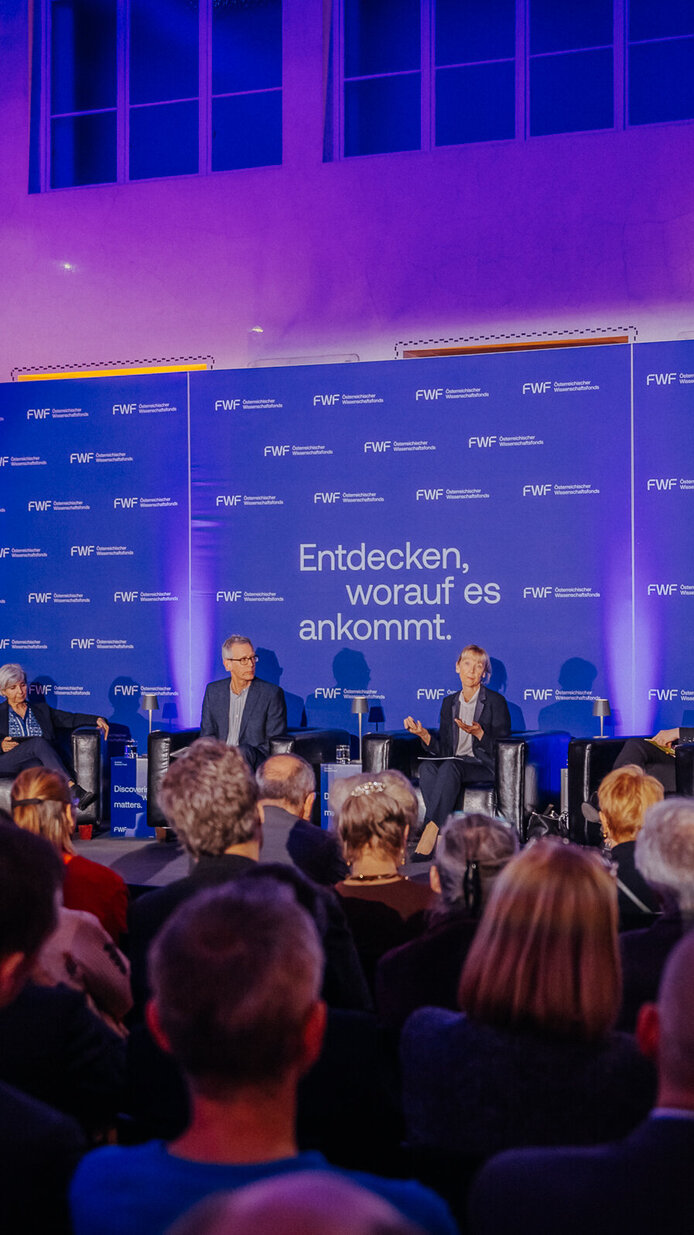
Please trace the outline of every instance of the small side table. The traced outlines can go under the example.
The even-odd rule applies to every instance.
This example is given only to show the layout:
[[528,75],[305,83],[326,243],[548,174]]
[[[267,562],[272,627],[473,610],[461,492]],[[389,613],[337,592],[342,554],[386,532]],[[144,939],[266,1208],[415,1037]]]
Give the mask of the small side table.
[[155,830],[147,826],[147,776],[148,760],[146,755],[142,756],[118,756],[111,759],[111,834],[113,838],[128,839],[155,839]]
[[326,831],[332,827],[334,814],[329,805],[329,796],[333,783],[360,774],[362,770],[362,762],[354,761],[347,764],[329,763],[321,764],[320,790],[321,794],[321,828]]

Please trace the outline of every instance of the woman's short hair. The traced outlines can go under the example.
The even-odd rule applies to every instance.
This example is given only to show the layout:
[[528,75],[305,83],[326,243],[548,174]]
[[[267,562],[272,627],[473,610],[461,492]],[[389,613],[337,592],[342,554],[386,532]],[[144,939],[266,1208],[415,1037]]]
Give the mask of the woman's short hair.
[[72,809],[72,791],[67,778],[61,772],[35,766],[20,772],[13,784],[11,792],[12,811],[14,822],[23,829],[43,837],[54,845],[60,852],[75,853],[71,837],[74,825]]
[[393,791],[392,774],[382,773],[377,775],[366,774],[349,779],[346,783],[350,789],[339,805],[338,829],[347,861],[351,862],[369,846],[385,851],[390,857],[395,857],[402,851],[406,832],[412,818],[412,806],[405,799],[400,786]]
[[19,664],[13,663],[8,663],[0,666],[0,694],[5,695],[7,689],[19,684],[26,682],[26,675],[24,670]]
[[249,766],[238,749],[210,736],[196,739],[169,766],[158,790],[159,804],[166,818],[189,853],[197,860],[202,854],[220,855],[230,848],[256,839],[260,834],[260,818],[258,812],[258,790]]
[[641,828],[646,810],[664,797],[663,785],[654,777],[646,774],[642,768],[632,764],[615,769],[606,775],[599,786],[598,795],[599,808],[605,817],[604,823],[610,839],[616,844],[633,841]]
[[515,831],[511,826],[480,813],[450,815],[442,829],[435,853],[434,864],[438,873],[444,910],[463,908],[474,914],[479,913],[487,900],[493,883],[502,869],[518,851],[518,839]]
[[617,898],[615,882],[599,855],[551,838],[533,842],[503,870],[496,881],[463,968],[459,990],[459,1006],[474,1020],[507,1028],[528,1029],[575,1040],[598,1041],[614,1025],[621,999],[621,974],[617,937]]
[[670,797],[649,808],[642,827],[636,839],[635,856],[636,867],[650,885],[663,894],[675,899],[681,912],[688,915],[694,914],[694,798]]
[[487,680],[491,675],[492,669],[490,657],[485,649],[478,645],[474,644],[469,644],[463,648],[456,662],[456,666],[464,656],[469,653],[483,660],[484,664],[483,680]]

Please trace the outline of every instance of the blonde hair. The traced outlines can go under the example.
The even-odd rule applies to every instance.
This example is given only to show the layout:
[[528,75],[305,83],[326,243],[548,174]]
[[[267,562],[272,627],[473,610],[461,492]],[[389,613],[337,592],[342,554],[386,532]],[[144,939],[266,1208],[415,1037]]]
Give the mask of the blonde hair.
[[23,770],[15,779],[11,792],[13,822],[25,830],[41,836],[52,843],[59,852],[71,854],[75,852],[71,837],[74,826],[72,803],[72,792],[67,778],[62,773],[41,767],[36,767]]
[[530,845],[499,874],[464,965],[459,988],[459,1006],[476,1020],[508,1028],[529,1028],[567,1039],[594,1041],[601,1038],[614,1026],[621,998],[621,974],[617,937],[617,887],[598,854],[550,839],[542,839]]
[[602,780],[598,792],[599,807],[605,818],[603,822],[610,839],[616,844],[634,840],[642,826],[646,809],[665,798],[663,786],[655,777],[648,775],[637,765],[629,764],[612,771]]
[[400,793],[394,793],[385,773],[378,775],[364,775],[351,778],[346,782],[350,787],[349,793],[341,802],[339,809],[338,830],[347,862],[352,863],[366,848],[380,849],[392,857],[397,857],[402,851],[411,817],[411,806],[404,801]]
[[470,653],[484,662],[483,680],[487,680],[491,675],[492,669],[490,658],[486,650],[480,646],[475,644],[469,644],[463,648],[456,662],[456,668],[466,653]]

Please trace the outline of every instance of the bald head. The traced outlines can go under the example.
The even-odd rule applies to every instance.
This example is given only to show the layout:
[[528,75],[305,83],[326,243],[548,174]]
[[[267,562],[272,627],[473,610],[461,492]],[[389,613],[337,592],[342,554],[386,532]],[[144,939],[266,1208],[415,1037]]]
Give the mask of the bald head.
[[251,1184],[230,1195],[219,1195],[200,1204],[171,1229],[170,1235],[264,1235],[270,1230],[276,1235],[423,1235],[421,1228],[410,1223],[385,1200],[350,1181],[324,1172],[304,1171]]
[[694,931],[690,931],[680,942],[671,954],[663,974],[658,1001],[659,1038],[658,1061],[661,1085],[665,1084],[671,1093],[677,1090],[683,1103],[694,1109]]
[[269,757],[256,772],[256,780],[261,802],[279,806],[294,814],[305,818],[309,818],[315,795],[315,777],[311,765],[301,757],[293,754],[284,754]]

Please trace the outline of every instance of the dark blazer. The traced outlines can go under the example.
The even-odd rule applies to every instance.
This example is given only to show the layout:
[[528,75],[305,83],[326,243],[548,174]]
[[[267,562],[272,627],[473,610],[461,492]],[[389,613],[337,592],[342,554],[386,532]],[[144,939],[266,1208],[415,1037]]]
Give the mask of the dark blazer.
[[[62,729],[72,730],[80,726],[88,725],[92,726],[96,724],[97,716],[92,714],[71,713],[50,707],[43,698],[32,698],[27,701],[42,730],[42,736],[51,743],[55,743],[57,736],[57,730]],[[0,739],[9,735],[9,705],[6,699],[0,705]]]
[[[481,684],[473,720],[479,723],[484,731],[484,736],[480,741],[473,737],[472,746],[472,756],[493,772],[495,768],[495,749],[498,741],[509,736],[511,728],[510,716],[505,697]],[[448,757],[455,754],[459,731],[454,722],[460,698],[460,690],[444,698],[440,714],[438,738],[432,735],[431,743],[425,748],[428,754],[434,757]]]
[[[239,746],[253,748],[262,759],[269,755],[271,738],[282,736],[286,731],[286,706],[284,693],[280,687],[255,677],[250,684],[243,713],[239,738]],[[215,737],[226,743],[229,730],[229,708],[230,678],[226,678],[207,684],[203,702],[200,735]]]
[[264,805],[263,839],[261,858],[262,862],[275,862],[295,865],[317,884],[331,886],[345,878],[348,871],[337,836],[292,814],[281,807],[269,803]]
[[635,1235],[680,1235],[694,1228],[694,1191],[690,1183],[694,1156],[694,1119],[690,1118],[650,1117],[621,1142],[588,1149],[563,1148],[508,1151],[487,1164],[473,1186],[469,1207],[471,1235],[517,1235],[521,1232],[531,1232],[535,1235],[586,1235],[615,1235],[622,1232]]

